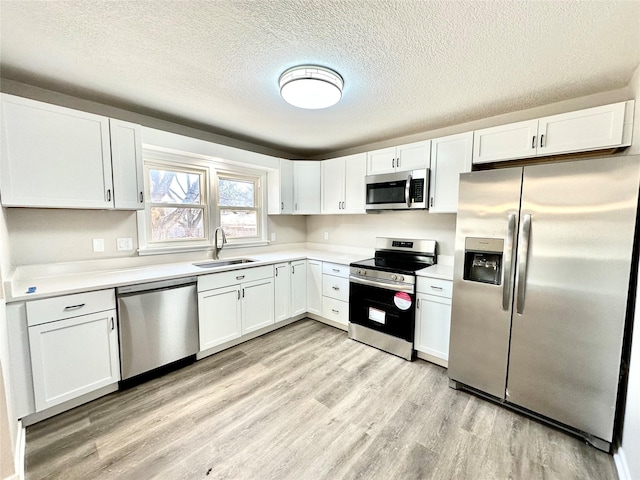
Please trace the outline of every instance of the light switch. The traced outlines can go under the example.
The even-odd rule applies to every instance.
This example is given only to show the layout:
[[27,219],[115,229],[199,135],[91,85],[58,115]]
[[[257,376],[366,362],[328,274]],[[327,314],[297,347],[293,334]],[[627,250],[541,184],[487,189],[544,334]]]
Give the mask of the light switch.
[[276,234],[277,233],[273,232],[271,234],[271,241],[276,241]]
[[104,239],[93,239],[93,252],[97,253],[100,252],[104,252]]

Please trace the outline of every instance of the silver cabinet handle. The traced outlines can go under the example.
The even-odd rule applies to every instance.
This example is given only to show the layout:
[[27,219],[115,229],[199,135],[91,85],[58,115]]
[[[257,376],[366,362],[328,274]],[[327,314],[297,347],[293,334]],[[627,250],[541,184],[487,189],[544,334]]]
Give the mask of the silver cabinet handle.
[[336,314],[339,314],[339,310],[335,309],[332,308],[332,312]]
[[526,280],[528,264],[528,253],[530,246],[531,221],[531,215],[525,213],[523,223],[521,245],[518,268],[518,282],[517,311],[518,315],[523,313],[525,304],[526,284]]
[[341,289],[337,286],[332,286],[332,289],[336,291],[340,290]]
[[430,199],[430,207],[433,207],[434,202],[434,198],[432,196]]
[[420,300],[419,297],[416,301],[416,309],[420,309]]
[[412,179],[412,175],[408,175],[407,177],[405,189],[405,198],[407,207],[411,207],[410,188]]
[[441,291],[444,289],[441,287],[439,287],[431,285],[430,288],[434,290]]
[[339,273],[340,271],[340,269],[334,268],[332,268],[332,271],[335,272]]
[[395,168],[395,159],[396,158],[392,159],[392,168]]
[[242,298],[246,297],[245,296],[245,290],[243,287],[242,292]]
[[544,146],[544,135],[543,133],[540,137],[540,147],[543,148]]
[[238,298],[236,299],[240,300],[240,297],[241,293],[239,289],[237,292]]
[[80,309],[86,305],[87,304],[83,303],[81,304],[66,306],[64,309],[64,311],[72,311]]
[[502,307],[504,311],[508,311],[510,307],[511,279],[515,257],[513,254],[513,250],[515,243],[516,215],[512,213],[508,215],[506,243],[504,251],[505,255],[504,260],[504,269],[503,292]]
[[292,265],[292,274],[295,274],[295,267],[296,266]]
[[140,192],[139,197],[140,195],[140,203],[144,203],[144,196],[143,192]]
[[536,138],[535,134],[532,138],[532,142],[531,147],[533,149],[535,149],[535,144]]
[[400,167],[400,158],[397,158],[396,161],[396,166],[397,168]]
[[111,189],[107,189],[107,193],[106,191],[107,197],[107,202],[110,202],[111,200]]
[[281,209],[283,212],[284,208],[284,202],[281,202]]
[[236,280],[241,280],[245,278],[245,275],[239,275],[241,276],[236,276]]
[[114,322],[114,318],[112,317],[110,318],[111,324],[111,330],[113,331],[115,328]]

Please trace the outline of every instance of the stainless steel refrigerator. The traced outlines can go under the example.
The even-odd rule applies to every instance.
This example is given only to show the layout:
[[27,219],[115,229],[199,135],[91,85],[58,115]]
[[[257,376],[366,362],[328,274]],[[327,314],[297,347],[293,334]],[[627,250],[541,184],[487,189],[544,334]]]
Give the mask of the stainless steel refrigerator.
[[582,435],[598,448],[608,451],[613,435],[627,305],[631,283],[635,281],[632,273],[640,176],[640,156],[613,157],[474,172],[461,175],[456,235],[449,365],[449,374],[452,388],[471,387],[515,407],[560,424]]

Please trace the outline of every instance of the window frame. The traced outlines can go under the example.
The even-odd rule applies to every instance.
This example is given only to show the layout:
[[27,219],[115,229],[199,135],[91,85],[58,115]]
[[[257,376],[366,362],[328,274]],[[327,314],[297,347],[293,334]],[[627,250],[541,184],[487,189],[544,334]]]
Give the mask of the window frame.
[[[143,145],[143,162],[145,201],[145,208],[137,211],[137,223],[139,246],[138,255],[146,255],[209,251],[213,251],[213,233],[216,227],[220,225],[220,207],[218,203],[218,175],[229,178],[254,179],[254,193],[256,204],[253,208],[257,211],[258,237],[229,239],[225,249],[268,245],[267,178],[267,170],[248,168],[220,158],[212,158],[186,152],[170,151],[149,145]],[[193,173],[203,173],[201,189],[201,202],[204,206],[205,214],[203,214],[205,239],[175,240],[164,242],[151,242],[151,216],[150,207],[157,205],[147,201],[149,198],[149,180],[148,171],[149,165],[155,165],[169,170],[173,169]],[[183,208],[186,204],[180,204]]]

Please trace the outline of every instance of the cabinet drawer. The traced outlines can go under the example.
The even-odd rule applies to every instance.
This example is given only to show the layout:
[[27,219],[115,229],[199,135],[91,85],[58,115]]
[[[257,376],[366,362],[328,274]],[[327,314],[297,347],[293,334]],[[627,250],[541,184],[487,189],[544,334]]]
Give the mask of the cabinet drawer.
[[323,299],[323,312],[322,316],[326,318],[337,322],[343,325],[348,325],[349,313],[349,303],[324,296]]
[[449,298],[452,298],[452,281],[425,277],[417,277],[417,292]]
[[53,321],[114,309],[116,308],[114,289],[104,290],[84,293],[26,302],[27,318],[28,326],[34,326]]
[[329,297],[346,302],[349,300],[349,279],[330,275],[323,275],[323,294],[325,297]]
[[338,264],[326,262],[323,262],[323,274],[326,274],[345,278],[349,278],[349,266],[347,265]]
[[253,281],[268,278],[272,278],[274,274],[273,265],[265,265],[267,266],[256,267],[229,271],[200,276],[198,278],[198,292],[225,287],[231,285]]

